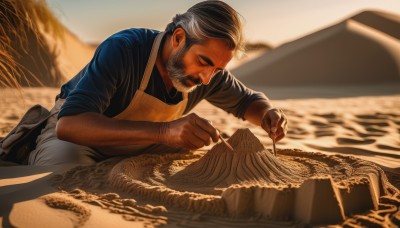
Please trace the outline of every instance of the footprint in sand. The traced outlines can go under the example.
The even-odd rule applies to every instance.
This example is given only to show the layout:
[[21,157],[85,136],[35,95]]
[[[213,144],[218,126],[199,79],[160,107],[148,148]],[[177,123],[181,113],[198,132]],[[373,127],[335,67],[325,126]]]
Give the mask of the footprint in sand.
[[338,137],[336,140],[338,144],[343,145],[362,145],[375,143],[377,141],[374,139],[362,139],[346,138]]

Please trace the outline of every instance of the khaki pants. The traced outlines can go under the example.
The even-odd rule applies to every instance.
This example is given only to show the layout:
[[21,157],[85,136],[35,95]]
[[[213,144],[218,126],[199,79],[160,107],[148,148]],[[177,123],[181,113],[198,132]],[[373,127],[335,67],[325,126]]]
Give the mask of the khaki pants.
[[70,163],[86,165],[93,164],[97,161],[105,159],[105,157],[96,151],[92,148],[75,144],[65,141],[60,140],[57,138],[55,130],[57,122],[57,116],[60,109],[65,100],[66,99],[58,99],[55,105],[51,111],[51,117],[49,118],[45,127],[41,132],[36,141],[37,145],[35,149],[30,153],[28,163],[30,165],[40,165],[38,166],[65,164]]

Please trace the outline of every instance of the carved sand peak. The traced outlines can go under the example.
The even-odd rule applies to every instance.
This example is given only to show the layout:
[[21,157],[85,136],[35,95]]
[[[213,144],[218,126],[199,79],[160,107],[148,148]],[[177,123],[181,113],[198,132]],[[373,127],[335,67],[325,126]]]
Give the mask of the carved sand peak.
[[178,172],[169,179],[171,183],[187,183],[192,186],[215,188],[225,188],[235,184],[257,183],[260,184],[286,185],[288,183],[299,183],[301,180],[296,174],[291,171],[289,167],[272,155],[270,151],[264,149],[264,147],[255,135],[248,129],[238,129],[228,141],[234,149],[233,153],[222,142],[216,145],[205,155],[197,161],[192,163],[184,169]]
[[[227,141],[231,144],[234,149],[234,151],[239,151],[242,153],[253,153],[264,150],[265,149],[263,145],[257,137],[247,128],[243,129],[238,129]],[[210,152],[214,150],[222,150],[218,147],[213,147]]]
[[279,150],[279,157],[273,156],[248,129],[239,129],[228,141],[236,151],[231,151],[222,143],[217,144],[202,157],[195,153],[154,155],[140,155],[123,160],[113,167],[108,179],[108,183],[115,188],[124,192],[188,211],[214,215],[246,218],[253,217],[276,220],[292,220],[299,221],[305,224],[318,224],[325,221],[334,223],[343,221],[346,216],[378,208],[379,198],[384,195],[400,194],[398,190],[388,183],[383,171],[373,163],[347,156],[333,155],[329,156],[319,153],[307,152],[296,150]]

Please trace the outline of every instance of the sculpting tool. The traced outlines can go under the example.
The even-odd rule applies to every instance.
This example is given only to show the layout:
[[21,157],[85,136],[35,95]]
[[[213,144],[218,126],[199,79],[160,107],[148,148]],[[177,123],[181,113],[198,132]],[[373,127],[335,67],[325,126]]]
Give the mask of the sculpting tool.
[[221,136],[219,136],[222,142],[232,151],[234,151],[233,147],[220,135]]
[[224,144],[232,151],[234,151],[233,147],[222,137],[219,130],[217,130],[219,134],[219,137]]
[[277,153],[276,152],[276,144],[275,137],[272,137],[273,145],[273,149],[274,155],[276,158]]

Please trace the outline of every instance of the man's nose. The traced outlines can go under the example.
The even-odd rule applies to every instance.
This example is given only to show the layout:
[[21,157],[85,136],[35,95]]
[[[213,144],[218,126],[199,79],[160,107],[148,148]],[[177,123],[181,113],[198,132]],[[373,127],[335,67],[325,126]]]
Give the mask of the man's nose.
[[213,70],[206,70],[202,72],[199,75],[200,79],[202,83],[202,84],[207,85],[210,83],[211,79],[213,76]]

